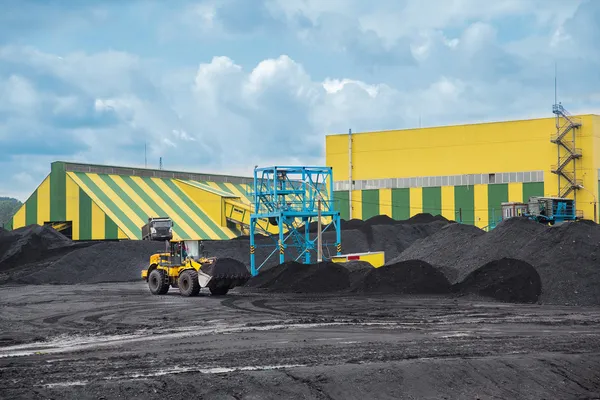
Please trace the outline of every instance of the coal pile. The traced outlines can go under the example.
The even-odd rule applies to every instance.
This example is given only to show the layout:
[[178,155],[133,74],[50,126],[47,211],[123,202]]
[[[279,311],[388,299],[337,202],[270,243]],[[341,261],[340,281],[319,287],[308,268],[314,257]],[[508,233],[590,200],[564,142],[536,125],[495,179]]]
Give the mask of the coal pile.
[[264,289],[269,292],[292,293],[324,293],[346,291],[349,287],[349,271],[340,264],[325,262],[313,264],[302,264],[295,262],[288,262],[262,272],[256,277],[250,279],[247,286]]
[[257,275],[250,278],[244,286],[252,288],[268,288],[279,276],[284,270],[283,268],[279,268],[277,264],[273,266],[264,266],[259,270]]
[[[434,216],[427,213],[415,215],[407,220],[395,220],[386,215],[381,215],[372,217],[362,223],[353,222],[351,230],[363,232],[367,241],[368,249],[364,251],[385,251],[388,258],[396,256],[418,239],[426,237],[434,233],[451,222],[441,216]],[[344,249],[347,243],[343,240]],[[346,252],[359,252],[357,251],[345,251]]]
[[348,272],[349,288],[350,291],[354,291],[361,286],[365,279],[368,274],[374,269],[372,265],[366,262],[362,261],[350,261],[352,262],[340,263]]
[[341,220],[340,225],[342,230],[347,230],[360,229],[365,225],[365,221],[357,219],[352,219],[350,220]]
[[417,241],[390,263],[412,259],[417,259],[430,263],[445,273],[451,283],[458,284],[466,280],[469,275],[481,267],[493,262],[507,258],[524,261],[534,267],[540,277],[542,288],[539,302],[553,304],[588,305],[600,305],[600,299],[600,229],[599,225],[583,222],[575,222],[549,227],[524,218],[513,218],[504,221],[491,231],[486,233],[472,226],[451,223],[425,239]]
[[396,294],[446,294],[450,293],[450,283],[443,273],[428,263],[418,260],[408,260],[385,266],[378,268],[373,268],[364,278],[364,280],[354,287],[352,291],[363,293]]
[[30,272],[14,278],[15,283],[32,284],[85,284],[105,282],[116,282],[137,281],[141,279],[141,270],[148,267],[150,256],[155,253],[164,251],[164,243],[147,241],[124,241],[120,242],[107,242],[94,244],[87,247],[72,251],[48,265],[41,265],[25,266],[24,270]]
[[541,302],[553,304],[580,305],[600,305],[600,226],[593,224],[574,222],[545,229],[520,246],[516,252],[516,258],[526,261],[535,267],[541,277],[542,287]]
[[530,264],[520,260],[505,258],[491,262],[479,268],[472,272],[461,282],[454,287],[453,290],[462,294],[474,294],[480,296],[491,298],[504,302],[517,303],[534,303],[538,301],[542,288],[541,278],[535,268]]
[[459,275],[459,279],[463,279],[476,268],[492,261],[507,257],[523,259],[517,255],[522,249],[524,245],[534,237],[548,230],[549,227],[525,218],[513,218],[503,221],[492,230],[484,235],[482,235],[469,246],[463,246],[464,250],[464,254],[460,260],[460,264],[451,265],[458,270]]
[[372,226],[377,225],[393,225],[398,223],[399,221],[392,218],[386,215],[377,215],[379,216],[374,216],[364,221],[364,224]]
[[471,266],[463,261],[465,254],[476,240],[485,235],[484,231],[474,226],[459,224],[447,224],[431,235],[419,240],[417,240],[397,257],[390,260],[387,264],[395,264],[399,262],[413,260],[420,260],[432,265],[443,271],[448,279],[452,282],[456,282],[458,277],[460,268],[470,269],[474,270],[483,264],[476,262]]
[[[245,286],[276,292],[317,293],[330,292],[418,294],[443,294],[452,291],[464,295],[483,296],[501,301],[580,305],[600,305],[600,226],[590,221],[582,221],[550,227],[522,218],[513,218],[502,222],[489,233],[476,227],[455,223],[438,215],[418,214],[406,221],[396,221],[386,216],[377,216],[364,221],[354,220],[342,221],[342,253],[359,253],[371,251],[384,251],[388,261],[384,267],[376,269],[362,263],[305,265],[289,261],[297,258],[294,249],[288,249],[285,263],[279,266],[279,258],[276,254],[263,266],[258,276],[250,279]],[[131,241],[100,243],[74,243],[50,227],[31,226],[8,232],[0,232],[0,281],[31,284],[54,283],[87,283],[140,280],[140,270],[147,266],[150,255],[165,248],[162,242]],[[249,276],[250,253],[248,239],[241,238],[227,241],[204,241],[205,249],[209,256],[216,256],[219,260],[212,274]],[[272,237],[257,238],[256,256],[259,263],[266,259],[274,247],[259,247],[263,244],[274,244]],[[325,258],[335,255],[335,231],[324,232]]]
[[[369,251],[371,249],[369,235],[363,230],[351,229],[349,230],[345,230],[341,232],[342,244],[342,253],[357,253]],[[331,231],[326,231],[322,236],[323,243],[332,246],[335,244],[336,238],[335,232]],[[329,247],[331,254],[324,254],[327,256],[336,254],[335,251],[335,247]]]
[[[409,224],[429,224],[439,222],[446,224],[451,223],[455,223],[455,221],[451,221],[440,215],[433,215],[429,213],[419,213],[405,220],[396,220],[386,215],[382,215],[374,216],[364,221],[363,225],[373,226],[376,225],[386,225]],[[354,221],[359,221],[357,220],[351,220]],[[358,222],[353,222],[356,224]]]
[[369,251],[384,251],[387,260],[392,260],[397,257],[414,243],[419,240],[427,238],[449,225],[442,221],[433,221],[433,222],[422,224],[391,224],[375,225],[371,227],[372,233],[372,243],[369,247]]
[[9,232],[6,232],[0,235],[0,271],[4,271],[12,269],[25,264],[41,261],[55,255],[72,250],[73,242],[69,239],[52,228],[47,226],[32,225]]
[[426,213],[420,213],[413,216],[406,220],[401,220],[397,223],[420,224],[426,224],[436,222],[452,223],[453,222],[440,215],[433,216],[432,214]]
[[427,262],[444,270],[451,282],[456,283],[464,280],[466,276],[478,268],[492,261],[507,257],[516,258],[522,248],[532,237],[550,228],[525,218],[513,218],[502,222],[494,229],[487,233],[474,226],[458,224],[448,225],[427,239],[415,243],[398,257],[397,261],[411,259],[419,259]]
[[451,285],[443,273],[427,263],[416,260],[411,260],[374,269],[370,264],[362,262],[355,262],[340,264],[326,262],[308,265],[291,262],[267,269],[248,281],[247,287],[264,289],[269,292],[292,293],[320,293],[333,292],[381,294],[449,294]]

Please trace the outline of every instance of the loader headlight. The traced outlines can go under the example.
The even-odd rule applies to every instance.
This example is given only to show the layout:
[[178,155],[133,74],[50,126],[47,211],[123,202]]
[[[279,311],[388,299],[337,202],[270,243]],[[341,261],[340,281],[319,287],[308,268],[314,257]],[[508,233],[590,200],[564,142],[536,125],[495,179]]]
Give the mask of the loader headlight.
[[153,227],[151,227],[150,230],[152,234],[155,234],[156,233],[156,229]]
[[169,228],[169,233],[172,233],[172,227]]

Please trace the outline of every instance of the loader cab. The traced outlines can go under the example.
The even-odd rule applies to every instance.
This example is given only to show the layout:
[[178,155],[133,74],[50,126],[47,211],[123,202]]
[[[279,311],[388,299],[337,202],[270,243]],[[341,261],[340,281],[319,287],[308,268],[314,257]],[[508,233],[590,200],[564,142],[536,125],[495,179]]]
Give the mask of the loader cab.
[[166,246],[165,252],[161,260],[170,266],[179,266],[184,264],[188,258],[198,261],[199,260],[207,257],[203,242],[202,241],[190,240],[173,240],[165,242]]
[[170,266],[181,266],[187,257],[187,253],[185,248],[185,244],[183,241],[174,240],[167,242],[167,256],[168,262]]

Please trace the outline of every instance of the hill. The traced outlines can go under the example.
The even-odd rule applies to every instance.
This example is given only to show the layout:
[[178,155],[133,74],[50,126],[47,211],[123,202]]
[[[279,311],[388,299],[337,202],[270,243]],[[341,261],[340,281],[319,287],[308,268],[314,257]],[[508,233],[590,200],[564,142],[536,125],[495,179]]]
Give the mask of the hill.
[[0,227],[8,224],[13,216],[22,204],[19,200],[13,198],[7,197],[0,197]]

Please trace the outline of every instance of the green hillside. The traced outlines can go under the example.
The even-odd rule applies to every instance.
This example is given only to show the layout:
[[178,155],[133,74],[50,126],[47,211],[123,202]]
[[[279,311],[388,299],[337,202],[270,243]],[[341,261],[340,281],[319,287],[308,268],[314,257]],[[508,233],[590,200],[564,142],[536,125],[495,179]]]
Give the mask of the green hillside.
[[5,229],[10,229],[10,223],[12,217],[22,204],[19,200],[13,198],[5,197],[0,197],[0,226],[7,228]]

